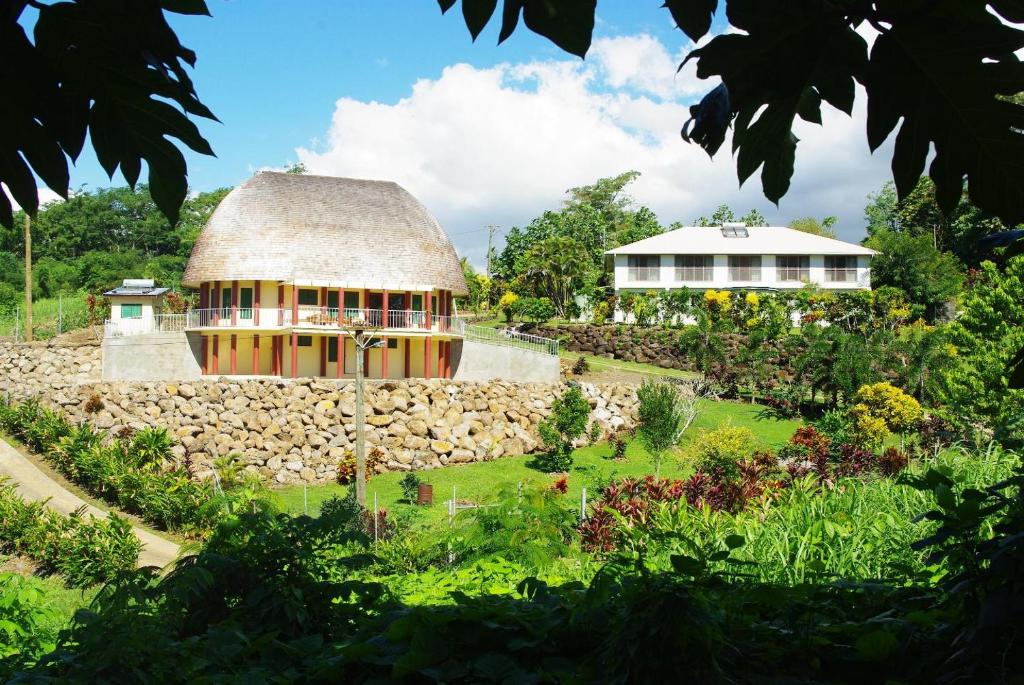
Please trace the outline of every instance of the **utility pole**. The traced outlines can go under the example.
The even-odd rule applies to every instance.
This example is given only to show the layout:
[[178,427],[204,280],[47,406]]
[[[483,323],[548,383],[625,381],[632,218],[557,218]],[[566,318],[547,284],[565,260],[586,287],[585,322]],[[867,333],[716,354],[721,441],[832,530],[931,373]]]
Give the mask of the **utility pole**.
[[488,232],[488,240],[486,258],[486,274],[489,279],[492,275],[492,246],[494,233],[499,227],[493,224],[487,226]]
[[[366,499],[366,466],[365,433],[364,384],[364,374],[363,363],[364,351],[377,345],[373,340],[373,335],[366,337],[363,330],[357,330],[353,333],[355,344],[356,366],[356,415],[356,498],[359,505],[365,507]],[[388,353],[385,347],[384,354]]]
[[33,339],[32,306],[33,308],[32,293],[32,259],[31,236],[31,228],[30,217],[26,211],[24,225],[24,240],[25,262],[24,270],[25,276],[25,304],[26,308],[25,315],[25,341],[30,343]]

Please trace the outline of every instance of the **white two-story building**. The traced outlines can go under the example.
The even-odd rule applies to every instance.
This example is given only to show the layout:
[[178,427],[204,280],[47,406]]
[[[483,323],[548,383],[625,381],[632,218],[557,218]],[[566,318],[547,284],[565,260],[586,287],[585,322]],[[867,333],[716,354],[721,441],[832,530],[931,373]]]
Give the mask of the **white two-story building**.
[[[863,246],[782,227],[748,227],[742,224],[726,224],[720,227],[685,227],[607,251],[606,255],[613,261],[615,294],[619,296],[656,290],[687,288],[698,290],[717,289],[768,290],[798,289],[809,283],[831,290],[870,289],[870,258],[876,252]],[[617,311],[616,319],[621,321],[622,313]]]

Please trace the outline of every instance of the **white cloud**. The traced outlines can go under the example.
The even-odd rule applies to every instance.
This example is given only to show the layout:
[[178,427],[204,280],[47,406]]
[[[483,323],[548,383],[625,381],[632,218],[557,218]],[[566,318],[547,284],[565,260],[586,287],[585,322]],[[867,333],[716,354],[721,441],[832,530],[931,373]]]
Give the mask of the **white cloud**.
[[887,152],[869,155],[864,132],[865,112],[862,92],[852,118],[824,106],[824,128],[800,122],[796,172],[791,189],[778,210],[762,196],[757,175],[739,190],[728,140],[713,162],[699,147],[683,143],[677,133],[688,116],[687,105],[713,85],[675,71],[678,61],[663,44],[647,35],[597,39],[586,62],[553,60],[479,68],[460,63],[447,67],[438,78],[417,80],[408,96],[392,103],[340,98],[323,142],[314,149],[298,148],[297,155],[312,173],[396,180],[421,200],[442,222],[461,251],[477,264],[483,263],[487,224],[523,225],[545,209],[559,206],[566,189],[635,168],[643,176],[630,188],[637,201],[654,209],[664,225],[676,220],[688,222],[725,202],[741,213],[756,206],[774,223],[786,223],[795,216],[836,214],[841,235],[854,241],[862,238],[864,197],[889,177]]
[[[37,187],[38,203],[40,207],[51,202],[63,201],[60,195],[46,187]],[[5,184],[0,184],[0,192],[3,192],[8,198],[15,212],[21,209],[20,205],[15,201],[8,188]]]

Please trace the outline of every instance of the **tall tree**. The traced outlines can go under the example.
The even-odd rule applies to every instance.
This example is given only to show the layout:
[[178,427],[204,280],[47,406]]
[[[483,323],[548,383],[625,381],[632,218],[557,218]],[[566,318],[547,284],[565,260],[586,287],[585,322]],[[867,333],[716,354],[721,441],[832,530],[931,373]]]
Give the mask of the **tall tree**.
[[579,242],[566,236],[553,236],[539,242],[530,249],[525,258],[525,277],[540,295],[550,298],[558,317],[566,317],[568,306],[587,272],[585,249]]
[[802,217],[794,219],[790,224],[789,228],[802,232],[834,239],[837,237],[835,232],[832,228],[837,220],[835,216],[828,216],[820,221],[814,217]]
[[726,204],[720,204],[710,218],[702,216],[694,221],[694,226],[703,227],[709,227],[720,226],[726,223],[740,222],[750,226],[767,226],[769,221],[756,209],[751,209],[745,214],[737,219],[735,212]]
[[910,303],[920,305],[928,319],[936,318],[944,304],[953,300],[960,292],[963,282],[962,267],[954,255],[937,250],[928,235],[914,235],[880,228],[866,241],[866,245],[880,252],[871,259],[872,283],[873,287],[892,286],[902,290]]

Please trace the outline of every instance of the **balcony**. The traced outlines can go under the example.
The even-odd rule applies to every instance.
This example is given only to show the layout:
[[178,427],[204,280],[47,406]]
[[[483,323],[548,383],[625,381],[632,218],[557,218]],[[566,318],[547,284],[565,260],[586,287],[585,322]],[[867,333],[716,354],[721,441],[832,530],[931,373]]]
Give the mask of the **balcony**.
[[297,319],[293,315],[293,310],[278,308],[238,309],[233,312],[231,308],[195,309],[179,314],[155,314],[151,318],[125,319],[105,322],[105,337],[122,337],[132,335],[167,332],[196,331],[215,329],[233,330],[238,329],[294,329],[307,331],[324,330],[382,330],[411,333],[440,333],[462,335],[462,321],[456,317],[434,315],[428,312],[415,310],[392,310],[353,308],[342,309],[313,306],[299,306]]

